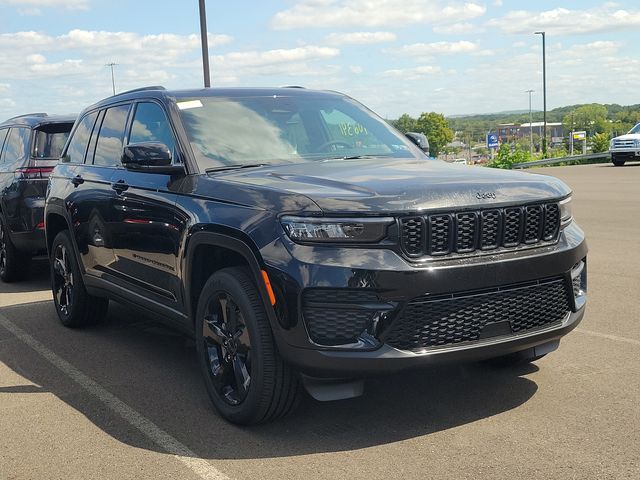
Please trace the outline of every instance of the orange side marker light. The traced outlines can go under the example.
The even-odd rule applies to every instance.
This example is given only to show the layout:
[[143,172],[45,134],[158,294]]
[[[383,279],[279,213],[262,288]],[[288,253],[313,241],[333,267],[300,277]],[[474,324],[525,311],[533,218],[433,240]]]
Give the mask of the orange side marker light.
[[272,306],[276,304],[276,298],[274,293],[267,273],[265,270],[261,270],[263,280]]

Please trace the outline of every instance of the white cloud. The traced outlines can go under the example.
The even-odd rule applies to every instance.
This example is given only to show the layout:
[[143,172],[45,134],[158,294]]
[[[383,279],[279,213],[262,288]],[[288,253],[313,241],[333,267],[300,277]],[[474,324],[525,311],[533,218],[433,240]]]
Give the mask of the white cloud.
[[415,24],[439,24],[443,22],[459,22],[482,16],[487,11],[485,6],[471,1],[463,2],[445,2],[441,0],[303,0],[288,9],[278,12],[273,18],[271,24],[274,29],[281,30],[321,27],[333,28],[354,26],[367,27],[393,26]]
[[622,29],[634,30],[640,28],[640,10],[630,11],[619,9],[612,3],[607,3],[602,6],[586,9],[571,10],[566,8],[557,8],[550,10],[538,12],[521,10],[511,11],[502,17],[489,20],[487,24],[492,27],[497,27],[507,33],[516,34],[530,34],[538,30],[543,30],[550,34],[561,35],[584,34],[615,31]]
[[40,8],[64,8],[70,10],[87,10],[89,6],[89,0],[0,0],[0,5],[4,5],[16,7],[26,7],[24,8],[19,8],[24,12],[37,12],[36,15],[40,14]]
[[351,65],[353,66],[349,66],[349,70],[353,73],[355,74],[359,74],[363,72],[363,68],[360,66],[355,66]]
[[442,42],[426,43],[418,43],[406,45],[392,51],[395,53],[406,56],[419,56],[426,57],[434,55],[453,54],[460,54],[476,52],[479,48],[478,44],[468,41],[449,42],[441,41]]
[[382,72],[381,76],[383,77],[400,78],[405,81],[409,81],[418,80],[441,72],[441,68],[437,66],[425,65],[427,66],[421,66],[402,69],[393,69]]
[[0,98],[0,108],[12,108],[16,106],[16,102],[13,100],[9,98]]
[[397,37],[393,32],[379,32],[360,32],[338,33],[332,33],[325,37],[325,40],[328,44],[341,46],[342,45],[353,44],[358,45],[371,44],[395,41]]
[[494,0],[493,3],[494,6],[499,7],[503,6],[503,0]]
[[467,23],[457,23],[438,25],[434,25],[433,30],[436,33],[446,35],[458,35],[474,33],[480,33],[484,31],[484,29],[478,26],[471,23],[465,22]]

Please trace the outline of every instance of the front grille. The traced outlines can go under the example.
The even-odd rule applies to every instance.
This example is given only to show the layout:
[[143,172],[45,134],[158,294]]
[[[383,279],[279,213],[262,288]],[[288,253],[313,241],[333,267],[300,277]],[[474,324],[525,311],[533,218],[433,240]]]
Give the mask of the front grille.
[[614,140],[613,147],[616,148],[634,148],[635,146],[635,140],[631,139],[633,140]]
[[384,334],[384,341],[393,347],[403,350],[419,351],[424,349],[478,341],[488,335],[482,330],[488,325],[506,321],[505,328],[513,334],[547,326],[561,322],[570,311],[570,300],[568,287],[564,279],[560,277],[554,279],[528,284],[513,285],[480,292],[470,292],[451,295],[443,298],[418,297],[410,301]]
[[342,345],[356,342],[359,336],[369,328],[375,312],[365,308],[367,304],[375,304],[381,302],[378,296],[374,291],[363,289],[306,289],[302,297],[303,316],[310,337],[313,342],[320,345]]
[[534,246],[543,242],[552,242],[556,240],[560,229],[560,217],[558,203],[550,203],[506,208],[454,213],[440,213],[422,216],[404,217],[400,219],[402,248],[406,256],[414,259],[425,255],[438,256],[453,254],[466,254],[481,250],[491,250],[499,248],[514,248],[522,245]]

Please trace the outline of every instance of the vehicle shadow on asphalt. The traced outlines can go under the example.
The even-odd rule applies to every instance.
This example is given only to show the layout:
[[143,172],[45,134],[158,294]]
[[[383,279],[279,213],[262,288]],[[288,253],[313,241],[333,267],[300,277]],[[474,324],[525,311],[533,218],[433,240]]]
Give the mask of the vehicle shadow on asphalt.
[[[0,313],[131,407],[194,451],[200,457],[210,459],[240,459],[281,457],[323,452],[348,451],[405,440],[438,432],[494,416],[522,405],[535,395],[537,383],[523,376],[539,370],[534,364],[504,370],[477,364],[449,366],[407,372],[399,375],[368,380],[364,397],[339,402],[319,403],[305,396],[299,407],[292,415],[269,424],[251,427],[237,427],[222,420],[211,407],[197,367],[193,340],[112,302],[108,321],[102,325],[81,330],[66,329],[60,325],[50,302],[35,303],[2,308]],[[121,442],[137,447],[164,452],[90,395],[79,388],[25,344],[16,341],[0,344],[0,361],[36,386],[6,386],[0,389],[0,396],[12,394],[50,392],[79,412],[105,432]]]

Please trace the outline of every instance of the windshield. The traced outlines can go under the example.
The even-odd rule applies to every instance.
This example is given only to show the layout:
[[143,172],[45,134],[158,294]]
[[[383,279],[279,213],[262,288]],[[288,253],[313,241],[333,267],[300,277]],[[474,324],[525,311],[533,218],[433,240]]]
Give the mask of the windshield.
[[405,138],[394,131],[387,123],[353,100],[344,97],[329,95],[308,96],[304,95],[287,97],[271,95],[270,96],[208,97],[181,99],[177,102],[183,123],[200,169],[205,170],[219,167],[264,164],[278,164],[358,157],[390,157],[413,158],[422,155]]
[[34,158],[59,158],[74,123],[61,123],[59,124],[53,124],[40,127],[35,133],[35,140],[32,154]]
[[632,134],[640,134],[640,123],[636,125],[627,133]]

